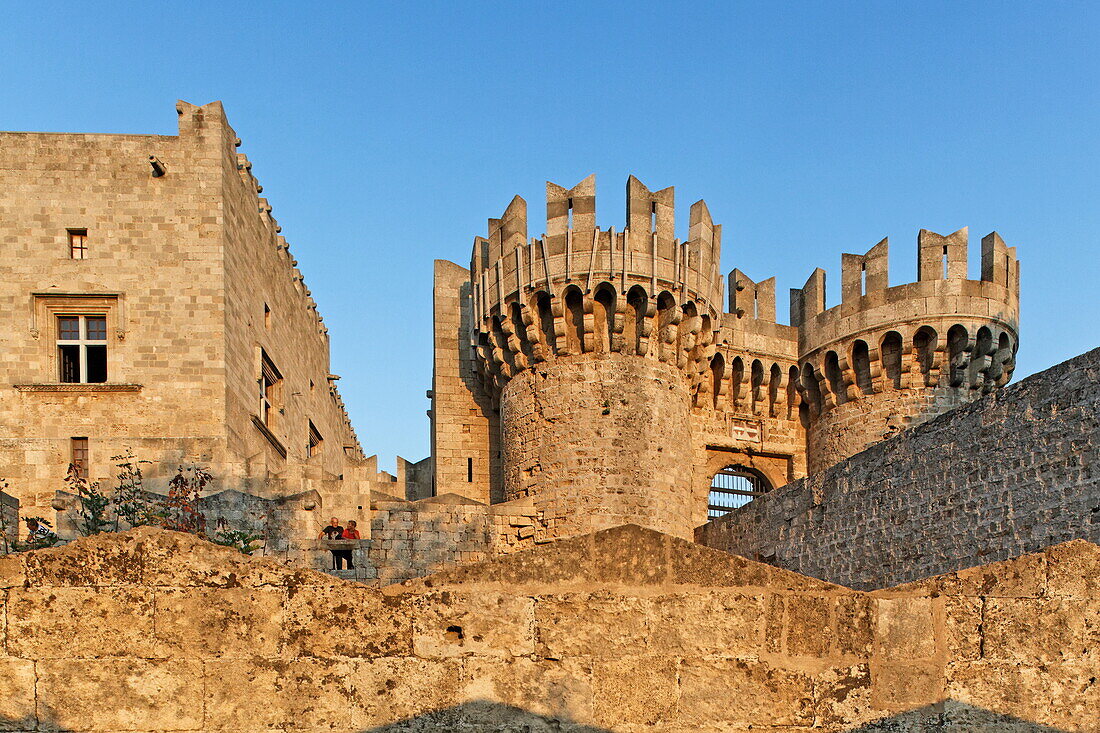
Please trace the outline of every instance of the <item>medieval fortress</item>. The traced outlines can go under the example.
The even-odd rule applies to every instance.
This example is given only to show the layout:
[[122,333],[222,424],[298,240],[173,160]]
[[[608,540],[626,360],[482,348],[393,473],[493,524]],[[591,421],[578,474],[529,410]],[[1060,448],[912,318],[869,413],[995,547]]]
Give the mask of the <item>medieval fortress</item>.
[[[840,304],[828,307],[823,269],[790,294],[791,325],[777,324],[775,281],[720,271],[721,229],[701,200],[690,207],[686,241],[676,238],[674,192],[629,179],[624,227],[598,226],[594,177],[569,188],[547,183],[545,230],[530,229],[527,203],[518,196],[474,239],[470,263],[435,262],[431,456],[381,473],[360,447],[329,365],[329,333],[221,105],[179,103],[177,136],[0,132],[0,330],[0,515],[6,550],[22,517],[47,519],[63,546],[0,555],[0,729],[19,731],[324,731],[825,732],[924,730],[1100,731],[1100,469],[1100,348],[1010,385],[1018,345],[1020,276],[1016,253],[994,232],[981,239],[980,280],[968,280],[968,232],[917,234],[917,282],[890,285],[886,239],[863,254],[842,254]],[[142,468],[141,497],[163,494],[179,465],[200,463],[214,479],[193,507],[214,527],[260,537],[252,557],[183,532],[150,527],[87,534],[69,471],[106,489],[135,478],[118,464]],[[358,521],[362,539],[315,539],[331,516]],[[353,555],[355,569],[332,569],[333,550]]]
[[219,522],[243,522],[264,535],[264,554],[326,568],[329,554],[313,538],[328,516],[356,517],[364,530],[356,579],[383,583],[631,522],[689,540],[709,520],[805,476],[818,473],[896,434],[1000,388],[1011,378],[1018,341],[1019,269],[1016,254],[994,232],[981,239],[981,280],[968,280],[968,230],[945,236],[922,230],[917,241],[918,281],[890,286],[887,239],[862,254],[842,254],[842,303],[826,308],[824,270],[816,269],[801,289],[790,291],[791,325],[777,324],[775,279],[755,281],[738,269],[721,274],[721,229],[702,200],[690,206],[687,241],[676,238],[674,190],[652,191],[633,176],[628,181],[624,228],[598,226],[594,176],[569,189],[547,183],[545,234],[530,236],[527,203],[517,196],[474,242],[469,267],[437,260],[434,287],[434,375],[431,390],[431,457],[416,464],[399,458],[398,476],[380,473],[361,451],[329,367],[328,331],[221,105],[178,104],[179,136],[13,133],[0,135],[0,238],[7,256],[0,294],[6,346],[0,358],[0,473],[24,516],[46,516],[71,537],[74,497],[60,490],[69,463],[106,486],[127,451],[143,462],[153,491],[181,462],[200,462],[214,474],[216,491],[202,501]]

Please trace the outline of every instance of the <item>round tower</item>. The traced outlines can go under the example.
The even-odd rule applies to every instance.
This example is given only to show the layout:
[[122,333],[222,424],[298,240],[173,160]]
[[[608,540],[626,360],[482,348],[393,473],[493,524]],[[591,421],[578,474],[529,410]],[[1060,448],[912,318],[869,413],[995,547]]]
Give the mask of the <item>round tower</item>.
[[627,183],[627,227],[622,231],[602,230],[595,225],[595,176],[570,189],[547,183],[547,232],[539,239],[527,239],[526,202],[516,196],[500,219],[489,220],[489,238],[475,240],[471,265],[473,312],[470,337],[476,348],[478,369],[499,411],[503,499],[533,498],[555,535],[565,536],[632,522],[683,537],[690,537],[699,515],[690,491],[693,461],[689,422],[691,409],[705,380],[723,291],[719,269],[720,235],[703,201],[692,206],[689,241],[675,239],[673,188],[652,192],[632,176]]
[[825,310],[825,272],[816,270],[801,290],[791,290],[792,325],[799,326],[799,350],[801,410],[807,437],[807,461],[809,473],[824,469],[909,425],[916,424],[1005,385],[1011,377],[1018,345],[1019,270],[1015,252],[995,232],[982,239],[981,281],[967,280],[967,229],[943,236],[922,229],[918,237],[918,282],[888,287],[888,243],[885,239],[863,255],[842,254],[842,304]]

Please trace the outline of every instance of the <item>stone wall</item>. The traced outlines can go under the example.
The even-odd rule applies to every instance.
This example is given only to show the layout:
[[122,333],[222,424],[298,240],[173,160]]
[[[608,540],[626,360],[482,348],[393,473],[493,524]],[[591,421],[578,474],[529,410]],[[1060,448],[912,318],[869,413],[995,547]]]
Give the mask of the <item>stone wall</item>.
[[[330,506],[357,492],[361,454],[329,372],[328,338],[310,295],[245,158],[235,150],[239,143],[219,102],[200,106],[179,102],[179,135],[0,133],[0,253],[7,266],[0,287],[0,329],[6,346],[0,354],[0,472],[29,515],[52,516],[51,503],[73,457],[73,438],[87,439],[88,478],[110,484],[116,457],[130,450],[144,461],[149,487],[159,491],[181,463],[198,462],[210,468],[219,486],[273,497],[313,489],[326,495]],[[106,383],[62,383],[58,355],[58,316],[106,316]],[[255,423],[261,348],[268,353],[282,375],[267,431]],[[70,231],[87,231],[85,258],[70,257]],[[307,436],[311,420],[323,440],[311,450]],[[163,165],[161,176],[149,164],[152,155]]]
[[519,500],[489,506],[452,493],[413,502],[378,494],[371,501],[371,537],[367,555],[357,573],[340,575],[383,585],[420,577],[454,565],[479,561],[498,554],[506,554],[550,541],[540,514],[531,500]]
[[569,536],[627,523],[637,523],[686,538],[705,517],[705,502],[691,492],[692,445],[689,421],[691,402],[687,381],[676,365],[619,353],[592,353],[557,358],[518,373],[506,384],[501,399],[501,415],[505,497],[509,499],[533,497],[557,535]]
[[792,483],[696,530],[696,541],[737,554],[760,558],[801,573],[861,588],[882,587],[1028,552],[1078,537],[1100,542],[1100,392],[1097,388],[1100,348],[1066,362],[904,432],[822,472]]
[[1100,548],[1084,542],[890,591],[864,594],[634,527],[623,527],[452,570],[383,591],[245,556],[174,533],[150,530],[84,539],[71,546],[0,558],[0,586],[6,621],[0,632],[0,728],[19,731],[338,731],[617,731],[758,731],[779,733],[948,729],[1096,730],[1100,701],[1094,633],[1100,607]]

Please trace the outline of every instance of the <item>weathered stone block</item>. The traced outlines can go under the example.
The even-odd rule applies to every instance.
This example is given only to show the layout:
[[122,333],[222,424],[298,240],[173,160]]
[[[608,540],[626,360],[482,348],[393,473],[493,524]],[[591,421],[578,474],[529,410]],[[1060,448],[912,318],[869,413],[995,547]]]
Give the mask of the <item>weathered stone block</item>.
[[412,649],[412,622],[406,599],[403,595],[388,596],[375,589],[353,583],[337,582],[291,588],[286,605],[286,635],[284,648],[287,654],[320,657],[373,657],[409,654]]
[[670,716],[672,724],[682,726],[727,726],[732,729],[766,722],[776,726],[812,725],[814,719],[813,678],[804,672],[777,667],[761,661],[715,659],[684,659],[679,667],[680,698]]
[[413,616],[413,652],[423,658],[466,656],[472,654],[494,656],[520,656],[533,654],[535,650],[534,629],[534,599],[496,592],[436,591],[420,597],[408,604]]
[[106,588],[60,587],[15,588],[8,591],[8,654],[29,659],[56,659],[118,657],[157,657],[162,653],[154,635],[154,607],[152,590],[140,587]]
[[158,589],[155,593],[156,619],[156,638],[163,653],[174,657],[197,658],[252,656],[274,656],[279,653],[283,642],[285,590],[278,588],[198,588]]
[[538,597],[535,607],[536,652],[541,656],[553,659],[581,657],[614,657],[645,654],[648,634],[646,623],[651,606],[650,602],[637,598],[618,596],[605,592]]
[[204,725],[203,676],[202,663],[189,660],[129,659],[45,660],[37,663],[38,678],[36,691],[39,717],[51,719],[61,730],[88,731],[187,731],[201,729]]

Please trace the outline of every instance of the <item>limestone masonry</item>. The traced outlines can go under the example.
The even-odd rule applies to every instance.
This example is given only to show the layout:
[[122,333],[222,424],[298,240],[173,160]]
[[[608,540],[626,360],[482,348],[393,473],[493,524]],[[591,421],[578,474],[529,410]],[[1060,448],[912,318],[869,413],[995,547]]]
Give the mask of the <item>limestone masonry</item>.
[[[918,281],[890,286],[886,239],[862,255],[842,254],[840,304],[827,308],[823,269],[791,294],[791,325],[777,323],[775,281],[720,271],[721,229],[701,200],[690,207],[686,241],[676,238],[673,188],[652,191],[631,176],[623,229],[598,227],[593,176],[569,189],[547,183],[545,232],[528,232],[527,202],[517,196],[474,242],[470,264],[435,261],[431,456],[384,473],[362,451],[330,370],[328,332],[221,106],[178,103],[178,136],[0,133],[0,331],[0,730],[178,732],[581,731],[585,732],[1100,731],[1100,348],[1008,387],[1018,347],[1019,264],[996,232],[981,239],[980,280],[968,280],[968,232],[917,234]],[[128,461],[146,474],[137,502],[165,494],[179,465],[201,464],[213,481],[186,509],[204,516],[207,528],[256,536],[254,557],[164,528],[89,530],[83,478],[111,493]],[[47,518],[63,546],[14,553],[19,516]],[[317,540],[332,516],[358,522],[362,539]],[[346,553],[355,569],[330,566]]]
[[436,351],[431,410],[436,493],[455,492],[485,504],[532,498],[540,519],[535,536],[560,537],[632,521],[686,538],[705,521],[713,477],[724,468],[754,478],[763,491],[823,469],[899,431],[1002,387],[1011,377],[1017,347],[1019,270],[1015,254],[995,232],[982,239],[981,281],[967,280],[967,230],[945,236],[922,230],[918,238],[918,282],[889,287],[886,239],[863,255],[842,255],[842,304],[825,308],[825,271],[816,270],[802,289],[791,291],[792,326],[777,325],[774,278],[756,283],[738,269],[728,275],[729,312],[725,312],[720,271],[721,231],[702,200],[691,207],[688,240],[675,238],[673,188],[652,192],[632,176],[627,184],[626,228],[621,232],[596,226],[594,176],[569,189],[547,183],[546,234],[529,240],[526,202],[516,196],[499,219],[489,219],[488,238],[476,237],[469,271],[442,261],[436,268]]

